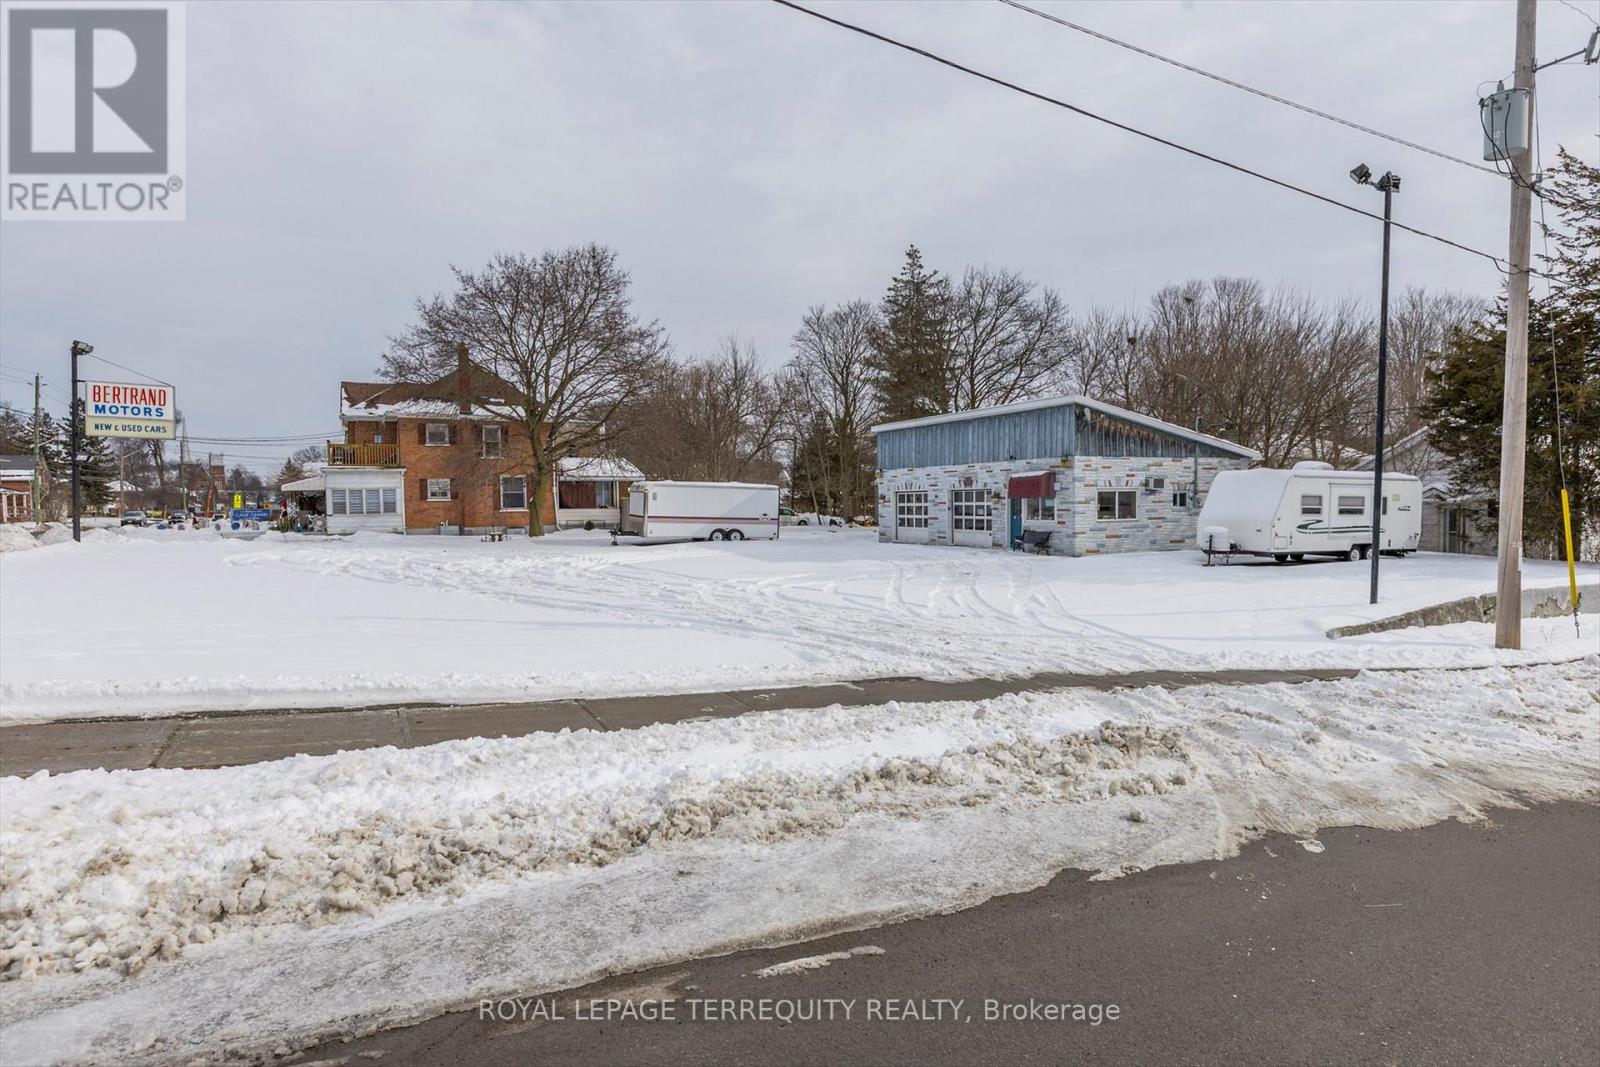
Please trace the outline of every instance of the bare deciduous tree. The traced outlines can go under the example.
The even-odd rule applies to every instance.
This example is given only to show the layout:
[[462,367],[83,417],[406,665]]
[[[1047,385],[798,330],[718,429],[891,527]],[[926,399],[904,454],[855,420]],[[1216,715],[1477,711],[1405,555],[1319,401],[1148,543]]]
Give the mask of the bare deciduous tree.
[[1053,289],[1040,289],[1015,271],[968,267],[951,297],[947,322],[949,362],[946,392],[955,411],[1012,402],[1038,395],[1053,371],[1059,367],[1071,349],[1070,323],[1065,303]]
[[[500,254],[479,272],[453,267],[456,291],[416,302],[416,321],[393,341],[383,360],[383,373],[393,380],[422,381],[437,379],[454,368],[458,346],[465,345],[474,363],[511,385],[514,395],[500,398],[506,419],[518,425],[529,443],[526,468],[531,503],[549,499],[560,460],[588,453],[602,446],[632,402],[642,394],[663,360],[667,344],[659,325],[639,321],[631,306],[629,277],[610,248],[592,244],[537,256]],[[529,509],[529,533],[536,536],[544,532],[536,502]]]
[[797,495],[807,499],[815,511],[835,511],[847,518],[872,511],[874,459],[871,425],[878,412],[873,384],[874,339],[879,317],[871,304],[857,300],[829,310],[820,305],[809,308],[792,342],[794,354],[789,367],[795,401],[790,426],[791,450],[791,478]]

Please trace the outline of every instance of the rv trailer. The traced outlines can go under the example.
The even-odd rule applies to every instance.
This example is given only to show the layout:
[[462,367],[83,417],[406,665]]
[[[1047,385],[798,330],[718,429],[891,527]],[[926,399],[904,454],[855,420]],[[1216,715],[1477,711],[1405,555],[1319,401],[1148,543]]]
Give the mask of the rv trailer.
[[723,482],[649,481],[630,485],[626,531],[648,539],[740,540],[778,538],[780,526],[779,489],[776,485]]
[[[1366,559],[1372,548],[1372,471],[1337,471],[1327,463],[1303,462],[1288,470],[1263,468],[1217,473],[1198,518],[1198,547],[1209,556],[1243,555],[1268,556],[1278,561],[1299,560],[1309,555],[1334,556],[1351,560]],[[1421,532],[1421,484],[1413,475],[1384,474],[1379,552],[1401,556],[1417,550]]]

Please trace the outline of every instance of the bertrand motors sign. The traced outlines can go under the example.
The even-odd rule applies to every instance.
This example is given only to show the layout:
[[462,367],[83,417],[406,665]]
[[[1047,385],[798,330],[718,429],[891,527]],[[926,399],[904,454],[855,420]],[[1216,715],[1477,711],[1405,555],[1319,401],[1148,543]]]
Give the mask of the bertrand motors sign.
[[175,410],[174,389],[166,385],[117,383],[90,381],[85,383],[86,391],[85,433],[90,436],[136,438],[173,438],[175,429]]

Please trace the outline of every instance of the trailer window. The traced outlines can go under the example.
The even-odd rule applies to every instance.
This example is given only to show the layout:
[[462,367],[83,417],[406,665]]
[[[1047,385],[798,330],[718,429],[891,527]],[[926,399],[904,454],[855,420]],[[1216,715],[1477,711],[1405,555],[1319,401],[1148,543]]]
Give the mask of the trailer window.
[[910,491],[895,493],[896,526],[908,528],[927,528],[928,521],[927,495],[925,491]]
[[1125,520],[1137,518],[1137,491],[1131,490],[1103,490],[1098,492],[1097,509],[1097,518],[1101,520]]
[[1300,501],[1300,512],[1302,516],[1321,516],[1323,512],[1323,499],[1321,495],[1311,494],[1302,494]]
[[1364,513],[1364,498],[1360,496],[1348,496],[1342,495],[1337,498],[1337,510],[1339,515],[1360,515]]

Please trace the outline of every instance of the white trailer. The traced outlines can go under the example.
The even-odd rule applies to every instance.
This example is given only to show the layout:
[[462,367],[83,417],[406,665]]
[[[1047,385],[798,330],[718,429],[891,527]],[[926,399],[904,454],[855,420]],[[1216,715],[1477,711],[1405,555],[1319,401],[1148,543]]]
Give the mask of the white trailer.
[[[1372,548],[1372,471],[1337,471],[1327,463],[1303,462],[1288,470],[1266,468],[1218,472],[1209,490],[1197,522],[1198,547],[1209,556],[1239,554],[1271,557],[1281,562],[1311,555],[1330,555],[1352,560],[1365,559]],[[1421,530],[1421,484],[1414,475],[1384,474],[1379,552],[1402,556],[1418,549]]]
[[630,485],[626,530],[646,538],[697,539],[712,540],[777,539],[780,528],[779,488],[775,485],[722,482],[646,481]]

